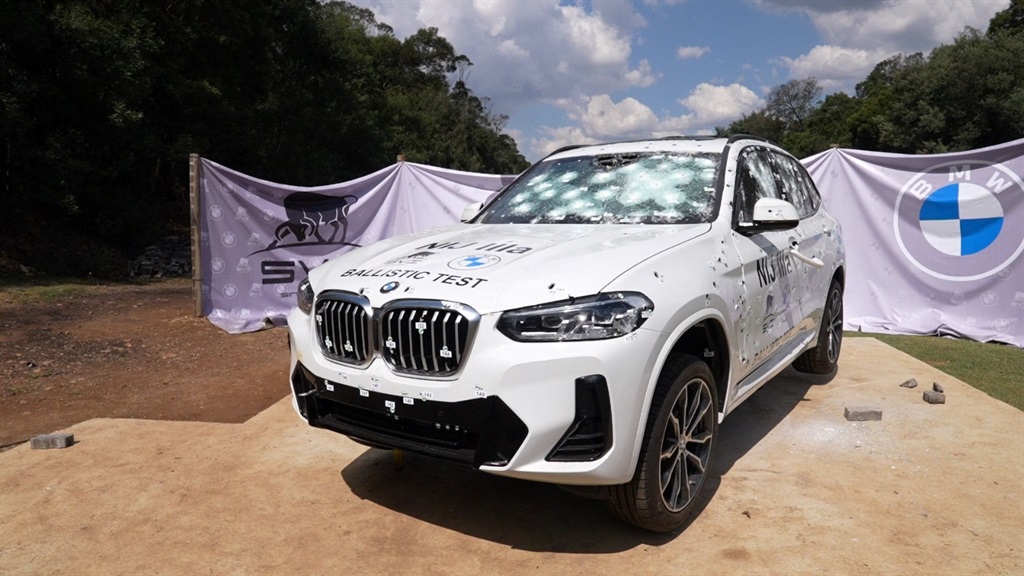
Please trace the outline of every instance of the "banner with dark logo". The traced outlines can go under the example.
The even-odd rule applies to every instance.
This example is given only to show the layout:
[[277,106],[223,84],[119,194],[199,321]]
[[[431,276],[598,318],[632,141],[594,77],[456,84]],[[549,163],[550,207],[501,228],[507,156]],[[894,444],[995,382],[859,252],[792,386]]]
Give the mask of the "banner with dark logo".
[[807,158],[803,162],[818,186],[828,210],[840,220],[847,244],[846,329],[878,333],[955,335],[981,341],[998,341],[1024,348],[1024,139],[997,146],[967,152],[936,155],[902,155],[835,149]]
[[515,177],[462,172],[403,162],[350,182],[312,188],[289,186],[257,179],[202,158],[200,174],[201,215],[201,258],[203,310],[212,323],[233,334],[284,324],[286,315],[295,304],[295,289],[310,269],[345,251],[390,237],[455,224],[467,204],[481,202]]

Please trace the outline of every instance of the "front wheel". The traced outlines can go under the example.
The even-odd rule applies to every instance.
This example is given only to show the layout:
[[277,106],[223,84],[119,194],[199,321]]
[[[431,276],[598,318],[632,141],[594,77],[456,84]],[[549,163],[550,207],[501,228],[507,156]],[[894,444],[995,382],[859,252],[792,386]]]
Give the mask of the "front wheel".
[[793,362],[793,367],[799,371],[814,374],[831,374],[837,367],[843,335],[843,290],[838,280],[833,280],[829,290],[824,309],[816,346],[804,352]]
[[671,532],[683,526],[695,512],[711,466],[718,429],[717,393],[713,376],[707,364],[693,356],[673,356],[667,361],[657,386],[649,415],[637,469],[631,482],[610,488],[609,506],[619,517],[642,528],[658,532]]

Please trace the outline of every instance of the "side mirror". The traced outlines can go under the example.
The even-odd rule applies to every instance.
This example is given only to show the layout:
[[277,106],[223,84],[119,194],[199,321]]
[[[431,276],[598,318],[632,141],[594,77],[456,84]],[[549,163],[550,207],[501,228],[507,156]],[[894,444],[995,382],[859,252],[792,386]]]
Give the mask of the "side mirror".
[[478,215],[483,205],[481,202],[476,202],[468,205],[464,208],[460,221],[464,223],[468,222],[474,218]]
[[794,228],[799,225],[799,215],[794,205],[787,201],[773,198],[761,198],[754,205],[752,222],[746,223],[740,223],[740,231],[746,233],[755,233],[774,230],[785,230]]

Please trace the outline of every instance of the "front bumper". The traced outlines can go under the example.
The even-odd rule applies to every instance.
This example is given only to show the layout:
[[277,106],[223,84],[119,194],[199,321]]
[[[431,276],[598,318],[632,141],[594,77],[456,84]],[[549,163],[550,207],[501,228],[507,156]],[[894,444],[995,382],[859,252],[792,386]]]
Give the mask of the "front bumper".
[[341,433],[372,446],[405,450],[474,466],[505,466],[520,447],[527,434],[526,425],[496,396],[453,402],[438,402],[367,391],[316,377],[299,362],[292,373],[292,387],[299,413],[313,426]]
[[495,329],[496,315],[484,315],[459,377],[445,380],[418,378],[393,372],[379,356],[364,367],[349,367],[324,358],[317,346],[310,319],[296,309],[289,317],[293,407],[311,425],[344,434],[365,444],[408,451],[468,464],[492,473],[559,484],[604,485],[628,482],[632,477],[646,413],[657,350],[662,348],[664,334],[642,329],[622,338],[587,342],[523,343],[511,341]]

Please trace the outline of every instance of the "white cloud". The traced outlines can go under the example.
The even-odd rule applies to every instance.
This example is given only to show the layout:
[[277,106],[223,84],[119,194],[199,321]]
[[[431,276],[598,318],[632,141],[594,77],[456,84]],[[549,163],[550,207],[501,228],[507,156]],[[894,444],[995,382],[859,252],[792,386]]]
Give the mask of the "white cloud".
[[614,103],[608,95],[598,95],[589,99],[579,118],[581,127],[585,134],[601,139],[607,138],[614,139],[619,139],[633,135],[649,134],[658,124],[658,118],[647,106],[632,98],[626,98],[618,103]]
[[686,117],[692,118],[687,128],[706,127],[734,120],[763,106],[764,102],[750,89],[742,85],[735,83],[725,86],[700,83],[689,96],[679,102],[694,112]]
[[846,48],[893,53],[927,52],[938,45],[948,43],[967,26],[985,30],[992,16],[1009,5],[1009,0],[930,0],[869,0],[834,2],[823,2],[819,0],[755,0],[755,4],[768,9],[790,9],[805,12],[828,44]]
[[507,39],[497,43],[497,50],[500,55],[511,61],[524,61],[529,57],[529,52],[520,46],[516,40],[512,39]]
[[559,6],[562,16],[562,25],[563,35],[567,28],[569,42],[568,47],[578,54],[583,55],[584,61],[597,65],[619,65],[626,61],[631,51],[630,39],[609,23],[603,21],[599,15],[589,14],[580,6]]
[[647,87],[653,84],[660,75],[654,73],[647,59],[642,59],[637,68],[626,73],[625,78],[629,86],[640,87]]
[[606,94],[587,98],[558,100],[558,104],[577,125],[543,129],[543,136],[528,140],[529,150],[534,157],[542,157],[561,146],[636,138],[711,134],[715,126],[725,125],[763,106],[764,102],[750,89],[738,84],[722,86],[703,83],[678,102],[690,110],[688,114],[659,118],[650,108],[634,98],[626,98],[616,103]]
[[556,0],[517,2],[486,0],[450,2],[395,0],[353,0],[355,4],[372,9],[378,20],[393,26],[397,37],[404,38],[421,28],[436,27],[439,34],[451,42],[457,52],[467,55],[473,63],[470,86],[476,93],[501,103],[502,112],[510,114],[523,105],[558,98],[568,94],[610,93],[630,87],[646,87],[654,83],[657,77],[646,59],[632,65],[634,33],[647,24],[629,1],[615,0],[593,3],[589,9],[582,4],[562,5]]
[[789,70],[791,78],[816,77],[827,92],[849,91],[881,61],[897,53],[928,52],[935,47],[950,42],[967,26],[984,30],[995,13],[1009,5],[1009,0],[855,0],[833,1],[811,0],[753,0],[754,4],[770,11],[795,10],[807,15],[826,43],[816,46],[810,52],[794,58],[781,56],[775,60]]
[[701,57],[705,54],[710,51],[710,48],[706,46],[702,47],[690,46],[684,46],[677,49],[677,58],[682,59],[696,59]]
[[542,136],[529,139],[529,150],[538,158],[546,156],[552,152],[564,146],[575,144],[592,144],[599,141],[586,135],[580,127],[570,126],[556,128],[546,127],[542,128]]
[[813,77],[817,79],[826,92],[838,91],[862,80],[870,73],[877,63],[894,54],[886,51],[853,49],[829,45],[818,45],[809,52],[797,58],[780,57],[779,62],[789,70],[791,78],[804,78]]
[[802,9],[806,11],[826,13],[849,10],[853,8],[863,11],[870,10],[875,10],[886,4],[890,0],[753,0],[753,3],[770,10]]

